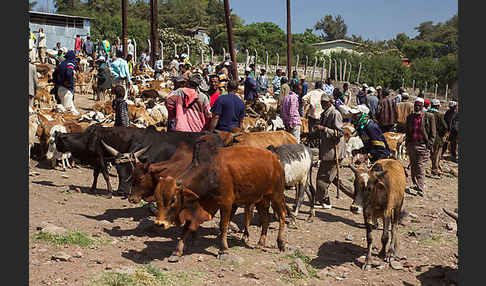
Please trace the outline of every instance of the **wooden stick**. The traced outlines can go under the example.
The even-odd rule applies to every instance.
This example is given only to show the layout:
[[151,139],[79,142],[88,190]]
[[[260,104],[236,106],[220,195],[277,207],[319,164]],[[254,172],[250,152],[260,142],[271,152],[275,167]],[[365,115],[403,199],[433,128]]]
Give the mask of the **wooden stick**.
[[[339,177],[340,179],[339,172],[340,174],[339,169],[340,169],[339,166],[338,153],[338,149],[339,139],[334,146],[335,156],[336,165],[337,169],[337,173],[336,176],[338,184],[337,185],[337,191],[336,198],[339,199],[340,199],[339,182],[340,182]],[[338,139],[338,132],[339,131],[335,130],[335,135]]]

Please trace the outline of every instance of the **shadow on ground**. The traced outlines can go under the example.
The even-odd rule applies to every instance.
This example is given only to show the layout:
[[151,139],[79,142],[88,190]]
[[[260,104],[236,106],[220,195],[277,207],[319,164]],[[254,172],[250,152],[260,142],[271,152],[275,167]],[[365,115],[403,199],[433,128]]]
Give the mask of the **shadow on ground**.
[[357,258],[365,254],[366,254],[366,248],[360,246],[353,243],[348,242],[334,241],[329,241],[322,244],[318,251],[318,257],[313,259],[310,264],[317,269],[323,269],[330,266],[338,266],[348,262],[354,262],[357,266],[361,267],[362,263],[358,262]]
[[421,283],[421,285],[426,286],[431,286],[454,285],[458,285],[458,269],[456,269],[446,266],[437,265],[423,273],[417,276],[417,278]]

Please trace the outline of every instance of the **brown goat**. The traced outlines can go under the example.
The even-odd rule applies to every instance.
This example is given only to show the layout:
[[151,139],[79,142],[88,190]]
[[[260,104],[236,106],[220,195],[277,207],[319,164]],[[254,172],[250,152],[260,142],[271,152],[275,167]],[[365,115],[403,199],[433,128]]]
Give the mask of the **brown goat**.
[[[398,246],[398,242],[397,238],[398,232],[398,225],[403,203],[406,184],[406,177],[404,168],[400,161],[393,159],[382,159],[375,162],[370,170],[357,169],[350,165],[355,175],[354,184],[355,191],[354,200],[350,208],[353,213],[359,213],[360,206],[363,210],[364,222],[366,226],[367,250],[367,254],[365,262],[361,269],[365,270],[369,267],[371,258],[372,242],[372,232],[374,221],[380,217],[383,221],[382,247],[379,256],[384,258],[386,262],[390,262],[392,257],[396,253]],[[391,240],[388,252],[385,252],[389,237],[388,230],[391,223]]]

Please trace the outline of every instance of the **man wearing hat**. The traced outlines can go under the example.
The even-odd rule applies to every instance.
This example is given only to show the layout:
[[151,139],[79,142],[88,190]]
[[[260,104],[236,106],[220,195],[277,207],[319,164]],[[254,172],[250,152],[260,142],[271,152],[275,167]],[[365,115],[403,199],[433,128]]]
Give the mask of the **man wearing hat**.
[[418,97],[415,99],[413,112],[408,115],[406,121],[406,142],[407,152],[410,158],[411,172],[411,176],[415,191],[421,196],[424,196],[425,188],[424,182],[426,171],[425,167],[428,160],[436,138],[436,127],[434,115],[428,112],[423,112],[424,99]]
[[163,71],[163,60],[161,59],[159,54],[156,54],[155,56],[154,71],[155,69],[154,76],[154,77],[156,81],[162,73]]
[[305,74],[300,77],[301,92],[297,95],[299,95],[299,103],[300,107],[299,111],[301,116],[303,117],[304,115],[304,106],[302,102],[302,98],[307,94],[308,90],[308,83],[306,82],[306,78]]
[[172,131],[199,132],[208,128],[211,117],[211,114],[209,110],[209,101],[206,95],[197,92],[196,90],[201,83],[201,76],[198,74],[192,74],[189,78],[185,87],[179,88],[171,93],[165,102],[168,113],[169,122],[173,121],[173,125]]
[[278,99],[277,108],[277,113],[280,114],[281,114],[281,105],[284,97],[289,94],[290,90],[291,90],[290,86],[288,82],[288,78],[286,76],[282,76],[280,80],[281,85]]
[[444,119],[448,127],[449,135],[443,147],[443,152],[446,153],[448,144],[450,144],[450,152],[454,159],[457,156],[456,151],[457,144],[458,126],[457,122],[458,124],[457,107],[457,102],[455,101],[450,101],[449,104],[449,110],[447,110],[444,116]]
[[332,95],[324,92],[321,97],[321,105],[323,109],[321,116],[320,122],[314,126],[314,129],[320,131],[320,141],[319,154],[320,164],[317,176],[317,185],[316,202],[320,203],[324,209],[328,209],[332,208],[328,191],[329,186],[331,182],[338,186],[338,183],[341,187],[343,186],[342,182],[338,182],[336,177],[337,171],[335,148],[337,144],[337,158],[341,162],[345,155],[345,144],[343,134],[343,121],[341,113],[334,107]]
[[427,111],[434,115],[436,126],[436,132],[437,136],[432,149],[431,156],[432,166],[431,171],[432,175],[440,176],[440,162],[442,147],[446,133],[448,130],[447,124],[444,119],[444,115],[437,110],[440,108],[440,101],[437,99],[431,99],[431,108]]
[[179,64],[178,60],[179,56],[177,55],[175,55],[171,62],[169,64],[170,75],[173,77],[177,77],[179,74],[178,72],[179,68]]
[[360,137],[362,141],[364,146],[360,149],[356,151],[356,153],[365,154],[369,154],[370,159],[371,163],[373,163],[380,159],[384,159],[389,158],[390,154],[390,150],[386,140],[380,127],[369,116],[369,109],[364,105],[358,105],[355,109],[351,109],[350,113],[352,114],[352,122]]
[[356,105],[365,104],[366,104],[366,98],[368,87],[368,86],[365,82],[362,86],[362,89],[357,93],[356,98]]

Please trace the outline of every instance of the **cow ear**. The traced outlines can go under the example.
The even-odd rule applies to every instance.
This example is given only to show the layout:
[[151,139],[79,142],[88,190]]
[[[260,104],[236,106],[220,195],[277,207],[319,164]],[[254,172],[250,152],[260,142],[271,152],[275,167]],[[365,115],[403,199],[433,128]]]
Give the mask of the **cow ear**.
[[375,176],[376,175],[378,179],[382,179],[383,178],[385,174],[387,174],[388,171],[386,170],[381,171],[375,172]]
[[181,191],[181,196],[183,203],[183,208],[188,207],[190,207],[193,203],[199,199],[199,196],[195,193],[189,189],[182,187]]
[[186,221],[190,221],[189,230],[191,231],[195,231],[203,222],[208,221],[211,219],[211,215],[200,206],[198,202],[195,202],[194,208],[190,209],[183,209],[179,214],[179,221],[180,225],[185,225]]

